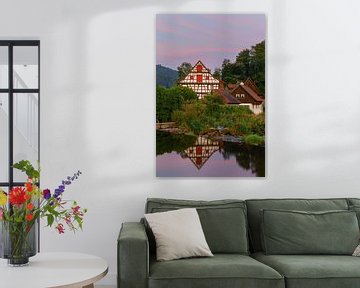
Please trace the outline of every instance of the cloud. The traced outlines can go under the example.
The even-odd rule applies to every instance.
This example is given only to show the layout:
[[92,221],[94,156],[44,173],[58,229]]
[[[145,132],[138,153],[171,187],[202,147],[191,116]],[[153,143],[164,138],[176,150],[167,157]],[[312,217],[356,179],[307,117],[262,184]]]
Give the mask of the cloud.
[[195,61],[198,59],[207,59],[211,64],[210,68],[219,67],[225,57],[234,57],[242,50],[256,44],[265,39],[265,31],[266,20],[264,15],[258,14],[161,14],[157,16],[157,63],[170,67],[180,64],[185,61]]

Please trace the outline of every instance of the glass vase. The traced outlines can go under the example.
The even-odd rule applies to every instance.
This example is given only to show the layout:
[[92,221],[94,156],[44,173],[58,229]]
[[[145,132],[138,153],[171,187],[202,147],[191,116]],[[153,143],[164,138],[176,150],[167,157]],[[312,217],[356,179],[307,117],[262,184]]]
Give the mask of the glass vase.
[[1,228],[0,257],[8,260],[8,266],[23,266],[28,265],[29,261],[29,257],[36,255],[37,249],[37,236],[36,238],[37,223],[29,227],[29,222],[16,222],[0,221]]

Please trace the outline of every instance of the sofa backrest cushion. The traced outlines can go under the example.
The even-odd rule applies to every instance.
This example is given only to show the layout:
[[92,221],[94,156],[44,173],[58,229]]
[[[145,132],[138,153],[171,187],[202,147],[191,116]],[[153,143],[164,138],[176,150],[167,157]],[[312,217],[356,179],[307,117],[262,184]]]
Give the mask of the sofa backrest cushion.
[[248,220],[249,228],[250,244],[252,252],[262,251],[261,238],[261,231],[260,227],[261,221],[261,215],[260,211],[265,209],[286,210],[311,211],[318,211],[341,210],[348,210],[348,205],[346,199],[255,199],[251,200],[246,200],[247,211],[248,215],[247,220]]
[[[241,200],[226,200],[204,201],[167,199],[151,198],[147,200],[145,213],[153,213],[162,212],[184,208],[196,208],[199,216],[205,237],[210,249],[214,253],[226,253],[249,254],[249,249],[247,231],[247,215],[245,202]],[[150,232],[149,238],[150,242],[154,241]],[[153,246],[155,244],[149,243]]]
[[349,198],[347,199],[349,207],[354,206],[360,206],[360,198]]
[[360,229],[360,199],[358,198],[348,198],[347,201],[348,199],[349,210],[351,211],[355,211],[357,215],[359,227]]
[[355,212],[345,210],[335,211],[313,212],[294,211],[284,210],[262,210],[262,232],[263,248],[268,255],[278,255],[285,254],[289,255],[306,254],[352,255],[359,242],[359,236],[360,236],[357,217]]

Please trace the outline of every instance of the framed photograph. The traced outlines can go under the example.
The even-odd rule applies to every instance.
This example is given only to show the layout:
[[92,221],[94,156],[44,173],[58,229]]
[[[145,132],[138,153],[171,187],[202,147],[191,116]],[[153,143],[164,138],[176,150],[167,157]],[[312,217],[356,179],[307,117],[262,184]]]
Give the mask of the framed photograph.
[[265,177],[265,118],[266,109],[265,102],[266,94],[265,87],[266,17],[262,14],[158,14],[156,21],[156,177]]

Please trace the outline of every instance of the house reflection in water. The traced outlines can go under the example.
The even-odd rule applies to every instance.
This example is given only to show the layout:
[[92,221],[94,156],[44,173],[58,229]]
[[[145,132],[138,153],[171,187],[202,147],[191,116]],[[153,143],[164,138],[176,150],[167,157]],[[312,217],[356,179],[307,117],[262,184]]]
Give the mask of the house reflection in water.
[[156,173],[157,177],[265,177],[265,151],[264,147],[260,147],[241,144],[227,139],[228,141],[210,139],[200,136],[194,136],[157,131],[156,138]]
[[199,136],[196,141],[194,145],[184,150],[181,154],[182,158],[189,158],[193,164],[197,167],[198,170],[200,170],[211,156],[217,151],[220,150],[221,146],[222,146],[222,142]]

